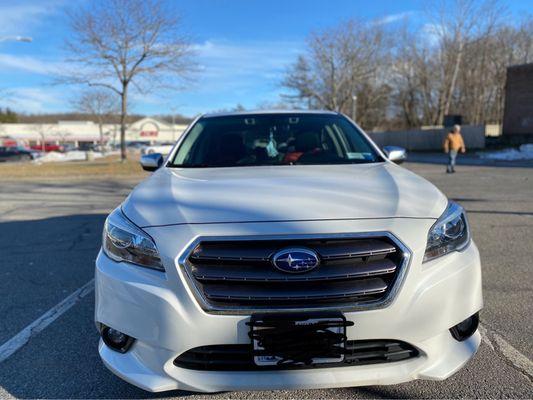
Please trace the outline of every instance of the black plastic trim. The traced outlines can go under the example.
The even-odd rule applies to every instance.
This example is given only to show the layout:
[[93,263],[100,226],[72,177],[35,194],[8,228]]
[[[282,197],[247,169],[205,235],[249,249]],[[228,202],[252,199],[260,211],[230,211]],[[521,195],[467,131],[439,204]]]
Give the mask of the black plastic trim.
[[[321,311],[334,309],[344,312],[387,307],[400,289],[411,259],[411,252],[399,239],[388,231],[374,232],[298,235],[211,236],[197,237],[180,255],[179,264],[185,274],[186,280],[199,304],[207,313],[226,314],[249,314],[253,312]],[[386,283],[386,290],[373,290],[365,294],[350,293],[350,296],[327,296],[321,300],[314,296],[312,303],[306,304],[310,297],[300,296],[295,299],[286,298],[284,305],[279,296],[267,294],[260,299],[258,304],[249,293],[241,298],[233,298],[229,292],[209,293],[209,289],[216,285],[240,287],[260,284],[272,287],[292,283],[310,289],[318,283],[329,282],[324,286],[335,285],[344,280],[349,281],[365,280],[375,282],[372,278],[378,278]],[[307,273],[303,273],[290,280],[279,277],[270,272],[266,274],[250,274],[250,268],[264,269],[270,265],[271,252],[277,249],[281,243],[282,247],[303,246],[316,250],[321,260],[321,268],[331,268],[331,280],[324,276],[317,280],[312,279],[321,275],[320,268]],[[347,252],[348,257],[339,257],[329,258],[322,246],[325,242],[345,242],[354,240],[366,247],[365,251],[354,257],[357,253],[350,248]],[[203,246],[228,246],[238,248],[247,247],[251,249],[257,244],[264,245],[267,251],[238,252],[240,257],[225,257],[231,254],[205,253]],[[366,264],[367,269],[354,274],[339,275],[339,266],[345,263],[353,264],[354,270]],[[240,280],[233,273],[227,276],[216,274],[221,270],[236,269],[244,272]],[[394,258],[394,268],[377,268],[373,272],[371,266],[376,267],[382,262],[388,262],[385,258]],[[321,289],[321,293],[327,294],[327,290]]]
[[135,338],[132,337],[122,332],[126,337],[127,335],[127,340],[123,347],[116,347],[116,345],[108,340],[107,333],[108,330],[112,328],[103,324],[99,324],[101,337],[105,344],[111,349],[120,353],[126,353],[131,347],[135,341]]
[[[451,328],[450,327],[450,332],[454,339],[461,342],[466,340],[472,336],[477,330],[479,325],[479,311],[473,315]],[[467,321],[467,320],[471,320],[469,326],[467,330],[462,332],[458,327],[461,324]]]
[[174,366],[192,370],[215,371],[252,371],[309,369],[339,367],[385,363],[402,361],[419,356],[419,351],[410,344],[396,340],[378,339],[380,340],[351,340],[346,342],[346,352],[344,361],[336,363],[288,365],[258,366],[253,361],[253,349],[251,344],[214,345],[197,347],[184,352],[174,360]]

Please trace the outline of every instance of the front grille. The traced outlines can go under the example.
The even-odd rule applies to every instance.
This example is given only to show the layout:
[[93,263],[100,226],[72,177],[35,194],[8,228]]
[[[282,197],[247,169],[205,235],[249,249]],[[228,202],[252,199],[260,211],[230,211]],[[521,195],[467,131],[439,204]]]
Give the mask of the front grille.
[[[205,238],[194,245],[191,251],[182,263],[186,270],[189,279],[202,306],[208,311],[230,312],[241,311],[321,309],[330,308],[345,310],[382,304],[389,298],[405,267],[408,255],[407,251],[389,235],[365,237],[344,237],[256,240],[216,240]],[[285,248],[306,248],[316,252],[320,260],[320,265],[311,271],[303,273],[287,273],[273,267],[272,258],[275,253]]]
[[285,369],[299,369],[335,367],[385,363],[404,360],[418,356],[418,351],[412,346],[404,342],[389,340],[360,340],[346,342],[346,353],[343,362],[306,365],[258,366],[254,364],[252,344],[216,345],[197,347],[187,351],[176,358],[173,363],[178,367],[195,370],[216,371],[276,370]]

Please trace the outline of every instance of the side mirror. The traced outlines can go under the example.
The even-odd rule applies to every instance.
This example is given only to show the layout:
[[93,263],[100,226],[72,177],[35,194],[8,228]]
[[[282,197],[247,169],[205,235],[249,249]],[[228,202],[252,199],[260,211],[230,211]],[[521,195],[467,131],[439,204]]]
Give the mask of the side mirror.
[[404,148],[397,146],[383,146],[383,151],[389,160],[397,164],[401,164],[403,162],[407,159],[407,152]]
[[163,163],[163,158],[162,154],[158,153],[153,153],[151,154],[141,155],[140,163],[144,171],[154,171],[158,169]]

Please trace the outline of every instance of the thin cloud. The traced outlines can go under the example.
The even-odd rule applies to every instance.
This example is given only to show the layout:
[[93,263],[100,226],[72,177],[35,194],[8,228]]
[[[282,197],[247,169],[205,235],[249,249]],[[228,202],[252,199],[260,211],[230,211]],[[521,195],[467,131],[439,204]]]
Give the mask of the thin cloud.
[[56,75],[66,68],[65,64],[55,61],[45,60],[29,56],[18,56],[4,53],[0,53],[0,70],[8,70],[23,71],[43,75]]
[[377,25],[385,25],[394,23],[400,21],[404,20],[418,13],[417,11],[405,11],[407,12],[402,12],[400,13],[387,15],[376,20],[375,23]]
[[200,78],[203,83],[203,90],[230,90],[250,88],[254,82],[260,81],[264,84],[271,83],[277,85],[287,66],[292,63],[303,47],[303,43],[299,42],[279,41],[273,41],[269,42],[261,41],[233,43],[226,41],[214,41],[210,40],[195,46],[200,66]]
[[[196,81],[179,94],[190,94],[208,96],[219,96],[224,93],[235,102],[243,102],[242,98],[250,97],[254,98],[261,93],[271,93],[279,90],[279,84],[287,67],[303,49],[303,43],[286,41],[262,41],[234,42],[218,40],[210,40],[194,45],[199,68]],[[72,67],[63,61],[24,55],[14,55],[0,52],[0,71],[19,71],[51,78],[63,75]],[[141,106],[158,104],[165,105],[176,94],[158,92],[158,96],[139,95],[133,102]],[[41,104],[45,106],[47,102],[40,102],[36,92],[30,93],[26,91],[23,98],[29,101],[27,108],[22,100],[17,104],[33,111],[41,109]],[[269,96],[272,101],[278,100]],[[132,95],[136,94],[134,89]]]
[[4,107],[8,107],[21,110],[25,112],[34,113],[60,111],[65,109],[65,105],[63,99],[64,88],[55,88],[49,87],[45,88],[41,87],[19,87],[17,88],[7,89],[2,97],[0,97],[0,106]]
[[[133,103],[140,108],[156,108],[159,104],[162,108],[176,100],[181,104],[187,104],[191,98],[209,97],[216,107],[223,108],[221,103],[233,104],[251,102],[255,104],[259,100],[279,101],[279,84],[287,67],[304,48],[304,42],[278,41],[253,41],[241,42],[218,40],[209,40],[194,45],[199,66],[199,70],[195,82],[183,91],[177,93],[165,91],[150,95],[138,95],[133,88],[132,97]],[[47,81],[65,73],[71,66],[62,61],[44,57],[0,53],[0,71],[12,72],[17,71],[45,77]],[[6,104],[27,112],[49,112],[69,107],[62,98],[58,86],[47,86],[39,88],[14,88],[9,90],[16,103]],[[194,105],[189,111],[193,113]]]
[[39,1],[39,2],[23,4],[13,4],[0,6],[0,34],[5,35],[18,35],[27,32],[37,25],[42,23],[44,17],[52,14],[58,11],[59,7],[63,3],[60,1]]

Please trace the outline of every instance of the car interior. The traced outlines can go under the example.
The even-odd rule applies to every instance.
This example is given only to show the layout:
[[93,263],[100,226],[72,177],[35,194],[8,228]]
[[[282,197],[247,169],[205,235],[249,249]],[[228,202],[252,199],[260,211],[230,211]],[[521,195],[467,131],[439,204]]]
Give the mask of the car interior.
[[251,117],[217,121],[217,118],[207,119],[205,123],[198,122],[200,132],[190,132],[195,139],[193,143],[188,145],[190,150],[181,162],[182,166],[213,167],[268,165],[318,164],[358,163],[375,161],[377,156],[370,146],[359,133],[348,135],[346,126],[326,120],[321,122],[314,119],[307,121],[301,118],[294,117],[278,118],[274,121]]

